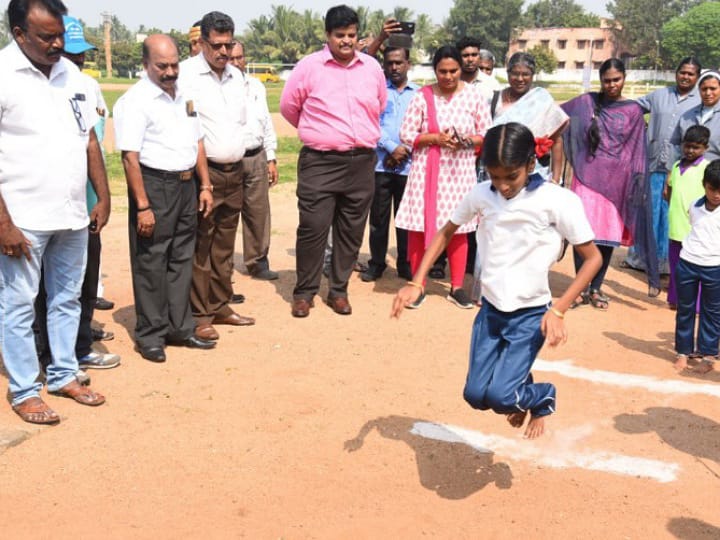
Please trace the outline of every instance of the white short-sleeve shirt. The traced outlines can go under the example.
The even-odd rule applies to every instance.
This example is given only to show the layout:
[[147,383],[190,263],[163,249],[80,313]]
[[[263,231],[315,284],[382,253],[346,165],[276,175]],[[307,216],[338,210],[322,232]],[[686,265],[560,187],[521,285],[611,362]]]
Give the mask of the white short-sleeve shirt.
[[90,131],[99,120],[93,104],[96,100],[87,95],[87,86],[76,66],[63,57],[54,64],[48,78],[34,67],[14,41],[0,52],[0,161],[0,191],[14,224],[23,229],[45,231],[70,229],[77,230],[88,225],[88,217],[86,205],[87,151]]
[[277,138],[273,127],[272,120],[267,103],[267,96],[265,87],[261,81],[247,74],[243,74],[245,82],[247,95],[247,119],[245,143],[246,150],[255,149],[262,146],[266,152],[268,161],[276,159]]
[[682,243],[682,248],[679,258],[700,266],[720,266],[720,207],[708,212],[705,206],[705,196],[690,206],[689,215],[691,230]]
[[180,63],[178,86],[187,97],[192,100],[201,122],[206,153],[209,160],[219,163],[233,163],[241,160],[245,152],[245,132],[247,121],[246,101],[247,92],[242,72],[233,66],[227,65],[221,79],[214,73],[201,53]]
[[148,167],[168,171],[184,171],[195,167],[198,154],[198,144],[202,137],[199,120],[196,114],[191,109],[182,93],[178,90],[173,98],[147,78],[139,81],[118,100],[113,110],[114,123],[116,138],[116,147],[122,151],[138,152],[140,163]]
[[585,214],[579,197],[570,191],[548,182],[544,182],[534,189],[523,188],[516,196],[509,200],[493,189],[490,180],[476,185],[460,203],[451,218],[453,224],[460,225],[479,215],[479,224],[476,232],[482,275],[482,295],[498,310],[506,312],[549,304],[551,300],[548,278],[548,270],[556,262],[564,238],[574,245],[594,240],[594,234]]

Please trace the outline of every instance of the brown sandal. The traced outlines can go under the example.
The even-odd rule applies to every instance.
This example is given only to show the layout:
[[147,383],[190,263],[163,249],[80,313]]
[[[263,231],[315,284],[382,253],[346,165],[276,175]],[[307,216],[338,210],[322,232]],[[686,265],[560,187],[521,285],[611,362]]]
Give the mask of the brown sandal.
[[30,423],[47,425],[58,424],[60,421],[60,416],[53,410],[39,397],[32,397],[12,407],[13,411],[24,421]]
[[88,387],[82,385],[75,379],[58,390],[51,392],[54,395],[70,398],[83,405],[94,406],[102,405],[105,401],[105,397],[100,394],[93,391]]

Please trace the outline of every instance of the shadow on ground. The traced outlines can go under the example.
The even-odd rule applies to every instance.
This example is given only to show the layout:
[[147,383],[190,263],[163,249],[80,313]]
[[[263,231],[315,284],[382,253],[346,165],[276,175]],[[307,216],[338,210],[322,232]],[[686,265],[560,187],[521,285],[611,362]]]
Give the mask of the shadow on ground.
[[683,540],[715,540],[720,538],[720,527],[717,527],[698,519],[682,517],[680,518],[673,518],[668,522],[667,529],[674,537]]
[[345,442],[343,447],[350,453],[362,448],[366,436],[375,428],[381,436],[388,439],[403,441],[415,452],[420,483],[425,488],[435,492],[441,497],[454,500],[466,498],[494,482],[499,489],[509,489],[512,485],[512,471],[506,463],[494,463],[494,455],[490,453],[483,453],[463,443],[452,443],[429,439],[411,432],[417,422],[427,422],[420,419],[393,415],[372,420],[363,425],[356,437]]

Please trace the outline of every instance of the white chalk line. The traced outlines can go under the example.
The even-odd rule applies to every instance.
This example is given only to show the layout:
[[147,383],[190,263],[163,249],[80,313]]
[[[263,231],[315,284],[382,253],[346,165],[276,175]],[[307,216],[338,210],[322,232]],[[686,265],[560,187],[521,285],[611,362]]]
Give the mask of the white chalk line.
[[583,380],[626,388],[641,388],[649,391],[666,394],[679,394],[683,395],[702,394],[720,398],[720,384],[701,384],[675,380],[664,380],[650,376],[638,375],[591,369],[575,366],[570,360],[556,361],[547,361],[539,359],[534,362],[532,370],[555,373],[571,378]]
[[431,439],[451,443],[463,443],[482,453],[499,454],[508,456],[514,460],[529,461],[533,463],[556,469],[579,468],[619,475],[646,478],[662,483],[674,482],[680,469],[679,464],[606,452],[578,452],[567,447],[574,445],[583,436],[569,429],[565,437],[562,431],[547,435],[552,438],[547,443],[512,439],[495,435],[490,435],[451,425],[426,422],[416,422],[410,433]]

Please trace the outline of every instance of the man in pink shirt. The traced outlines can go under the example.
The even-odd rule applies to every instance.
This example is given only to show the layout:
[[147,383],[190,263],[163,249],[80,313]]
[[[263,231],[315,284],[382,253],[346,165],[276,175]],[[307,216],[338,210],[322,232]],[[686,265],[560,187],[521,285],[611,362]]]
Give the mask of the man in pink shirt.
[[379,118],[386,105],[386,84],[381,67],[374,58],[356,51],[358,14],[348,6],[340,5],[329,9],[325,18],[327,44],[323,49],[304,58],[296,65],[282,93],[280,108],[283,115],[297,130],[304,145],[298,158],[298,185],[297,189],[299,216],[296,244],[296,266],[297,282],[293,293],[292,316],[305,318],[313,304],[313,299],[319,288],[323,263],[323,255],[329,230],[332,225],[333,252],[327,303],[337,314],[349,315],[352,311],[347,295],[348,281],[357,258],[374,189],[375,148],[380,136]]

